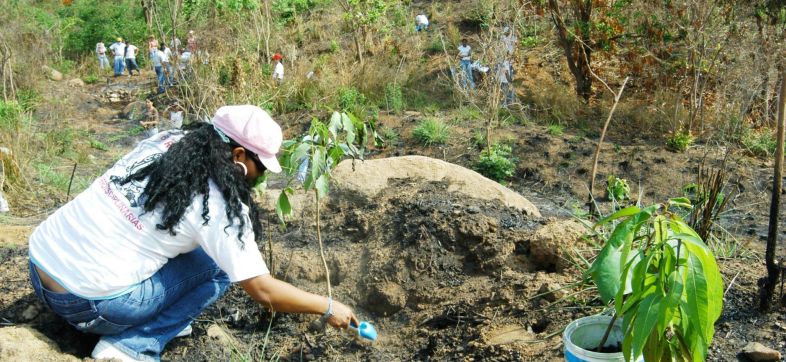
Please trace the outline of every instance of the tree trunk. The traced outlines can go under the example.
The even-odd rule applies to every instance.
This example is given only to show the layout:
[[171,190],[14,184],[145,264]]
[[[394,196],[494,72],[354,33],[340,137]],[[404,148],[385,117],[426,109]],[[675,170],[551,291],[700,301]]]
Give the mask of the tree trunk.
[[153,0],[141,0],[141,4],[143,9],[144,14],[148,30],[148,32],[152,32],[153,18]]
[[777,139],[772,195],[770,209],[768,235],[765,259],[766,259],[767,276],[761,285],[760,296],[760,309],[765,311],[770,309],[772,299],[775,287],[778,282],[781,271],[779,266],[775,261],[775,251],[777,244],[777,239],[780,196],[782,190],[783,168],[784,140],[784,122],[786,118],[784,114],[784,108],[786,105],[786,70],[783,70],[781,78],[781,87],[778,100]]
[[569,32],[562,16],[560,7],[557,0],[549,0],[549,6],[551,11],[552,19],[555,25],[560,43],[563,48],[569,68],[576,82],[576,94],[588,102],[592,94],[592,78],[590,69],[592,49],[590,47],[590,25],[592,9],[592,4],[591,0],[582,1],[578,0],[573,1],[574,28],[574,32]]

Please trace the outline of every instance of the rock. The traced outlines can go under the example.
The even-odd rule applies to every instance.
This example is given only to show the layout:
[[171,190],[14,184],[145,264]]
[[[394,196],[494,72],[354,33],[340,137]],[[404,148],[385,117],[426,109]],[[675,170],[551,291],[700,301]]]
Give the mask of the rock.
[[77,88],[81,88],[85,86],[85,82],[78,78],[74,78],[67,81],[67,85],[71,87]]
[[743,349],[741,352],[742,355],[755,362],[770,361],[781,361],[781,353],[778,351],[767,347],[757,342],[749,342]]
[[208,327],[207,331],[207,335],[211,338],[217,341],[222,347],[227,348],[233,348],[233,346],[238,346],[240,345],[235,339],[232,335],[223,328],[217,324],[213,324]]
[[61,362],[78,362],[82,360],[73,356],[62,353],[56,344],[38,331],[28,326],[21,325],[16,326],[0,328],[0,361],[38,361]]
[[546,282],[548,283],[543,283],[539,289],[537,294],[542,296],[546,301],[550,302],[554,302],[564,297],[565,295],[564,291],[561,286],[557,283],[551,282]]
[[411,178],[426,181],[446,181],[449,185],[447,191],[460,193],[473,198],[484,200],[497,200],[507,206],[521,211],[530,216],[541,217],[540,213],[535,205],[521,195],[473,171],[460,166],[436,159],[422,156],[404,156],[391,158],[359,161],[344,160],[332,172],[333,187],[336,197],[371,203],[379,192],[388,187],[388,183],[393,179]]
[[41,67],[47,77],[51,80],[56,81],[61,81],[63,78],[63,74],[56,70],[52,68],[45,65]]
[[563,220],[551,221],[536,231],[530,241],[530,249],[529,260],[537,269],[552,272],[558,272],[563,270],[571,265],[568,259],[572,250],[581,244],[581,236],[586,232],[586,227],[574,220]]
[[375,284],[370,286],[370,291],[367,297],[367,309],[372,312],[384,315],[391,315],[402,309],[406,304],[407,297],[406,292],[400,285],[392,282],[382,282],[384,283]]
[[38,316],[40,312],[40,308],[38,304],[32,304],[26,308],[22,313],[21,316],[23,320],[28,321],[32,320],[33,319]]

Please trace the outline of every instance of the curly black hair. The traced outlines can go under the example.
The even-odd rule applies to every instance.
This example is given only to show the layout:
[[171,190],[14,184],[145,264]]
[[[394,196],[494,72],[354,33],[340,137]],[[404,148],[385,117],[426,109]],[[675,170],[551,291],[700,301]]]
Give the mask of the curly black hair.
[[[205,226],[210,220],[208,207],[209,191],[208,181],[212,180],[217,186],[226,202],[225,210],[231,227],[236,217],[239,221],[238,238],[242,240],[243,232],[246,223],[242,214],[242,205],[247,204],[255,240],[260,241],[262,234],[262,226],[259,220],[259,208],[252,198],[252,188],[246,181],[244,175],[238,166],[234,164],[232,157],[232,149],[239,146],[236,142],[224,143],[211,124],[199,123],[190,127],[185,136],[155,161],[118,181],[120,185],[149,178],[143,192],[144,208],[145,212],[149,212],[162,205],[161,222],[155,226],[160,230],[168,230],[171,235],[176,235],[174,228],[180,221],[195,197],[202,195],[203,211],[201,215]],[[246,149],[248,156],[254,157],[254,153]]]

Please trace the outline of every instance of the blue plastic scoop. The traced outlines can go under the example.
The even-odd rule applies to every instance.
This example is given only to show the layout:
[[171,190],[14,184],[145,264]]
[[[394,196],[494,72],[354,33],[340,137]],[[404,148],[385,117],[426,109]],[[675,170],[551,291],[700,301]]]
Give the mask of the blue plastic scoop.
[[357,332],[360,338],[370,341],[376,341],[377,337],[377,333],[371,322],[361,321],[358,327],[354,322],[350,322],[349,328]]

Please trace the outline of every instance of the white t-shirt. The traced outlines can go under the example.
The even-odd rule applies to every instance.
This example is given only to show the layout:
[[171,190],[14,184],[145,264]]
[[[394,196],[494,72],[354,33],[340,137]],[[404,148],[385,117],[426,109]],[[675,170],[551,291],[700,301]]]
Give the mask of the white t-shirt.
[[100,55],[105,55],[106,49],[106,48],[103,42],[99,42],[96,46],[96,52]]
[[191,56],[191,52],[187,51],[186,51],[181,54],[179,61],[179,69],[184,70],[186,69],[189,64]]
[[275,66],[273,74],[273,79],[283,80],[284,76],[284,68],[282,63],[278,62]]
[[165,47],[164,51],[162,52],[161,61],[164,63],[170,63],[170,58],[172,57],[172,53],[170,49],[171,48]]
[[76,198],[59,209],[36,228],[30,238],[29,255],[32,262],[51,276],[71,293],[89,299],[109,299],[128,292],[155,273],[170,259],[201,247],[234,282],[269,273],[254,238],[247,206],[243,205],[245,224],[242,240],[243,246],[237,236],[239,220],[235,219],[230,228],[225,210],[226,204],[221,193],[213,182],[209,181],[209,221],[206,226],[201,215],[203,196],[195,197],[175,230],[177,235],[171,236],[168,231],[155,229],[161,218],[160,209],[144,214],[142,194],[146,181],[118,185],[111,180],[115,177],[123,177],[151,163],[183,137],[184,132],[178,129],[159,133],[139,143],[135,149],[124,157]]
[[416,16],[415,20],[417,25],[429,25],[429,22],[426,16],[422,14],[420,14]]
[[150,56],[150,60],[153,66],[162,66],[162,65],[164,54],[162,51],[155,49],[153,51],[152,49]]
[[116,58],[123,58],[126,46],[125,44],[120,42],[116,42],[111,45],[110,48]]
[[461,45],[458,48],[459,55],[461,58],[461,60],[470,60],[471,47],[468,45],[465,46]]
[[136,55],[136,51],[139,49],[137,47],[131,44],[128,44],[127,46],[125,59],[135,59]]

